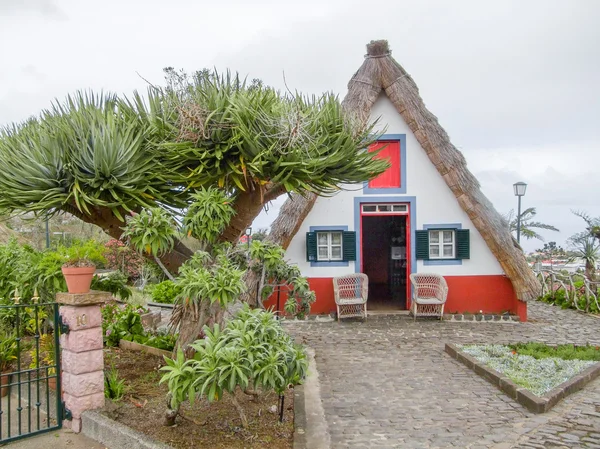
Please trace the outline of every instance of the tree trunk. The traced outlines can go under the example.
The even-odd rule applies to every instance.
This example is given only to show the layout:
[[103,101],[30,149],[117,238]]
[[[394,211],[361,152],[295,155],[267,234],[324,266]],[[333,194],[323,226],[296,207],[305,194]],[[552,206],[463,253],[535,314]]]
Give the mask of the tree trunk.
[[176,327],[179,326],[179,336],[177,340],[177,349],[182,349],[185,353],[188,359],[194,354],[189,345],[198,339],[201,335],[202,329],[206,325],[212,328],[215,323],[222,327],[225,310],[218,302],[212,304],[207,300],[202,300],[197,308],[191,305],[184,306],[179,304],[173,316],[171,324]]
[[[73,215],[85,222],[99,227],[107,234],[113,238],[119,240],[122,236],[125,223],[116,216],[110,208],[104,207],[94,207],[91,211],[91,215],[85,214],[72,205],[68,204],[62,207],[64,211]],[[193,255],[192,251],[180,241],[176,239],[173,250],[167,253],[160,258],[161,261],[171,274],[176,275],[180,266]],[[125,217],[128,213],[124,209],[118,211]]]
[[[265,241],[277,244],[287,249],[293,237],[298,231],[304,220],[313,207],[316,201],[317,195],[313,193],[309,192],[302,195],[297,193],[292,194],[286,201],[282,207],[277,218],[273,223],[270,232]],[[249,269],[245,274],[244,279],[247,288],[241,299],[254,307],[258,306],[262,302],[257,293],[257,289],[261,280],[261,274]]]
[[237,400],[235,396],[236,391],[234,390],[230,395],[231,401],[238,412],[239,415],[242,423],[242,427],[245,429],[248,428],[248,421],[245,413],[244,410]]
[[165,426],[171,426],[175,425],[175,421],[177,416],[179,412],[180,407],[178,406],[174,409],[171,408],[171,394],[170,392],[167,396],[167,409],[165,413],[164,427]]
[[[208,310],[210,305],[208,301],[201,301],[197,309],[191,306],[177,305],[178,311],[181,315],[178,323],[171,323],[179,326],[179,335],[177,341],[177,350],[181,349],[186,353],[186,357],[191,357],[191,352],[188,347],[190,343],[192,343],[198,339],[203,327],[208,322]],[[174,315],[173,319],[178,319]]]
[[279,184],[270,184],[263,188],[253,185],[246,191],[238,193],[233,206],[236,213],[220,237],[220,241],[231,242],[236,242],[250,225],[266,204],[284,193],[285,189]]
[[589,261],[586,261],[585,269],[586,275],[586,276],[590,282],[594,282],[595,278],[595,268],[594,264]]

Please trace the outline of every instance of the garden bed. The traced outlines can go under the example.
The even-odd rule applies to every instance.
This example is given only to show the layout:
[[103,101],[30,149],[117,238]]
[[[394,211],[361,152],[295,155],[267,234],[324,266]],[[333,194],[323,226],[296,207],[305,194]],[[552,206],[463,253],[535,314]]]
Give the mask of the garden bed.
[[509,345],[462,345],[446,344],[446,352],[498,387],[508,395],[535,413],[547,412],[563,398],[583,388],[586,384],[600,375],[600,348],[591,346],[577,347],[571,345],[551,346],[535,343]]
[[167,386],[158,384],[163,373],[158,369],[165,364],[163,358],[143,352],[137,352],[116,348],[105,349],[106,370],[113,367],[118,370],[120,378],[125,379],[127,387],[125,396],[118,402],[107,401],[107,406],[103,413],[122,424],[144,433],[154,439],[178,448],[210,447],[215,448],[292,448],[294,426],[293,399],[293,390],[288,390],[285,397],[284,423],[278,423],[278,416],[270,411],[271,406],[276,406],[278,397],[275,393],[267,394],[254,401],[248,396],[240,392],[235,396],[245,411],[249,421],[249,429],[243,429],[237,411],[227,396],[220,401],[211,403],[203,400],[197,401],[191,407],[187,402],[181,405],[182,416],[177,417],[176,426],[168,427],[163,426],[166,407]]
[[146,345],[132,341],[121,339],[119,342],[119,347],[125,350],[146,352],[146,353],[161,357],[165,356],[170,358],[174,357],[172,351],[168,351],[151,346]]

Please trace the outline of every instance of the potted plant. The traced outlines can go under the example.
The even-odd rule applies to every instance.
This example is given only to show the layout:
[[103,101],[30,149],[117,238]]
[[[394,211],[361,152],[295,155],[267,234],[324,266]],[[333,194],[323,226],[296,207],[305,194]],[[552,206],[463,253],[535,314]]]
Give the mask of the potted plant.
[[12,333],[1,332],[0,335],[0,397],[3,397],[7,395],[9,391],[10,376],[9,374],[13,361],[16,360],[18,353],[18,348],[16,338]]
[[68,292],[73,294],[86,293],[90,291],[91,284],[96,268],[95,264],[90,260],[86,254],[75,251],[66,261],[62,266],[62,270],[67,286]]

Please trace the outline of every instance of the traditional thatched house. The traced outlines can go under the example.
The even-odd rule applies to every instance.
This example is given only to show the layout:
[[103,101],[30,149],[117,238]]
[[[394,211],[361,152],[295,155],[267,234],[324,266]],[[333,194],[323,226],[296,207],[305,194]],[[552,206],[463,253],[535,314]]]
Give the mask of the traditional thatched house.
[[385,173],[358,189],[344,190],[330,198],[294,197],[288,200],[273,228],[272,238],[287,247],[287,257],[297,263],[317,294],[317,300],[312,309],[313,313],[335,311],[332,284],[332,277],[354,272],[363,272],[369,276],[369,309],[407,309],[410,305],[410,272],[433,272],[441,274],[447,279],[449,294],[445,309],[450,312],[514,312],[526,319],[526,301],[534,299],[538,294],[539,286],[526,262],[524,255],[512,237],[506,223],[481,191],[477,180],[467,168],[465,158],[452,144],[437,119],[425,106],[413,78],[392,58],[387,41],[374,41],[367,45],[365,61],[350,81],[343,106],[360,120],[379,120],[386,131],[374,148],[385,147],[378,156],[389,159],[391,166]]

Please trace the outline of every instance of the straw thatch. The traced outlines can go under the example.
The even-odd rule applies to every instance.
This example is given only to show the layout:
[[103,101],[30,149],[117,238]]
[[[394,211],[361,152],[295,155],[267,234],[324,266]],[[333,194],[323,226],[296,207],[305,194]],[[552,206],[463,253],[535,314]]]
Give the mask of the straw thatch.
[[358,120],[369,121],[372,107],[382,92],[386,94],[412,131],[427,155],[456,197],[461,208],[466,212],[511,281],[518,299],[525,301],[536,299],[540,292],[540,286],[527,263],[521,249],[510,233],[508,225],[481,191],[478,181],[468,169],[464,157],[454,146],[434,115],[426,108],[415,83],[408,73],[393,59],[386,40],[373,41],[367,45],[367,54],[362,65],[349,82],[347,94],[342,104],[344,108]]
[[8,243],[10,239],[16,239],[20,244],[24,244],[31,243],[27,239],[17,232],[9,228],[3,223],[0,222],[0,244],[4,244]]

